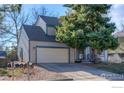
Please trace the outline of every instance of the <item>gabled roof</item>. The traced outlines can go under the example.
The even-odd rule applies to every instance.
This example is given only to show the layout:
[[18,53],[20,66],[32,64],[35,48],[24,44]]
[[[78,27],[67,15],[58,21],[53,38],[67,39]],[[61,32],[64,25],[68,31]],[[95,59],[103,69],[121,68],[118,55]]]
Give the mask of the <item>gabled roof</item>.
[[43,16],[39,16],[47,23],[48,26],[56,26],[60,25],[59,19],[56,17]]
[[40,26],[27,25],[23,25],[25,31],[29,39],[29,40],[34,41],[46,41],[55,42],[55,36],[49,36],[45,34],[45,33]]

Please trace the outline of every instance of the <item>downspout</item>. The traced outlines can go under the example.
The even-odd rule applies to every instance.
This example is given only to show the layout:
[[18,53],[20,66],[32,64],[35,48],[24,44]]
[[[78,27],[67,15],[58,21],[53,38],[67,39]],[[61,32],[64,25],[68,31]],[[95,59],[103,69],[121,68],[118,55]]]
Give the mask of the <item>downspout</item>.
[[37,65],[37,47],[35,47],[35,62]]
[[30,39],[29,41],[29,63],[30,61]]
[[48,27],[46,23],[46,30],[45,34],[48,35]]
[[29,68],[30,58],[30,39],[29,41],[29,59],[27,69],[28,67],[28,80],[30,80],[30,68],[29,70],[30,66]]

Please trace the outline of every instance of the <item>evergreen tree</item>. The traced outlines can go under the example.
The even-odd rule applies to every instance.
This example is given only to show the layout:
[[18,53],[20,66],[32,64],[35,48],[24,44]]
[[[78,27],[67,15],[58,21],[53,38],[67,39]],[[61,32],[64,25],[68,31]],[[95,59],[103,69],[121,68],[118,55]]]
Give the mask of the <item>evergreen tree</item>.
[[112,5],[102,4],[92,4],[92,5],[87,4],[85,5],[79,4],[73,5],[73,4],[71,5],[64,5],[64,6],[69,8],[72,10],[67,15],[61,18],[61,26],[57,27],[57,32],[56,37],[58,41],[63,42],[70,46],[70,47],[81,48],[85,48],[88,46],[89,46],[94,49],[100,51],[107,49],[115,49],[118,45],[118,40],[112,36],[112,34],[115,30],[115,24],[110,22],[111,18],[107,15],[111,6]]

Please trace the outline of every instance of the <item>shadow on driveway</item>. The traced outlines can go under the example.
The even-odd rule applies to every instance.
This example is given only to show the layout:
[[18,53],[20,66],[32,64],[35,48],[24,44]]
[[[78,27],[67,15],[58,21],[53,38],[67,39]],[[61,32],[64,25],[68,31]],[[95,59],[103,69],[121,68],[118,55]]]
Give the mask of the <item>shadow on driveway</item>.
[[61,64],[60,63],[56,64],[58,63],[54,64],[49,64],[45,63],[47,64],[38,64],[38,66],[42,67],[48,70],[49,71],[51,71],[59,73],[73,73],[70,75],[74,74],[81,77],[81,76],[85,76],[83,77],[88,76],[86,77],[90,76],[88,77],[97,76],[99,77],[102,78],[109,80],[124,80],[124,76],[123,78],[118,74],[113,73],[101,70],[91,67],[85,66],[82,64],[63,64],[65,63]]

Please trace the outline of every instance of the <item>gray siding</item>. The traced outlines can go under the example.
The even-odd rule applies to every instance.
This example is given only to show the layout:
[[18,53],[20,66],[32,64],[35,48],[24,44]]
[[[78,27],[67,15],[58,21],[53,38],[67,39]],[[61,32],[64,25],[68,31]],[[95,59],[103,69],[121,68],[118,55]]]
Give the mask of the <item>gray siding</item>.
[[[30,56],[31,60],[29,60],[33,63],[37,63],[35,62],[36,58],[36,48],[34,47],[39,46],[51,46],[64,47],[68,47],[66,45],[62,43],[52,42],[43,42],[35,41],[31,41],[30,44],[30,50],[31,54],[30,52],[31,55]],[[70,53],[72,53],[70,55],[71,59],[70,57],[70,62],[73,63],[74,61],[73,57],[74,59],[73,55],[74,57],[74,51],[73,50],[75,49],[70,49]]]
[[19,60],[21,60],[20,55],[21,57],[20,53],[22,47],[23,50],[23,61],[27,61],[25,62],[29,61],[29,40],[27,35],[26,32],[25,33],[23,26],[20,32],[20,37],[18,47],[18,56]]
[[44,31],[46,34],[46,24],[44,20],[40,17],[38,17],[38,19],[36,23],[36,26],[40,26]]

